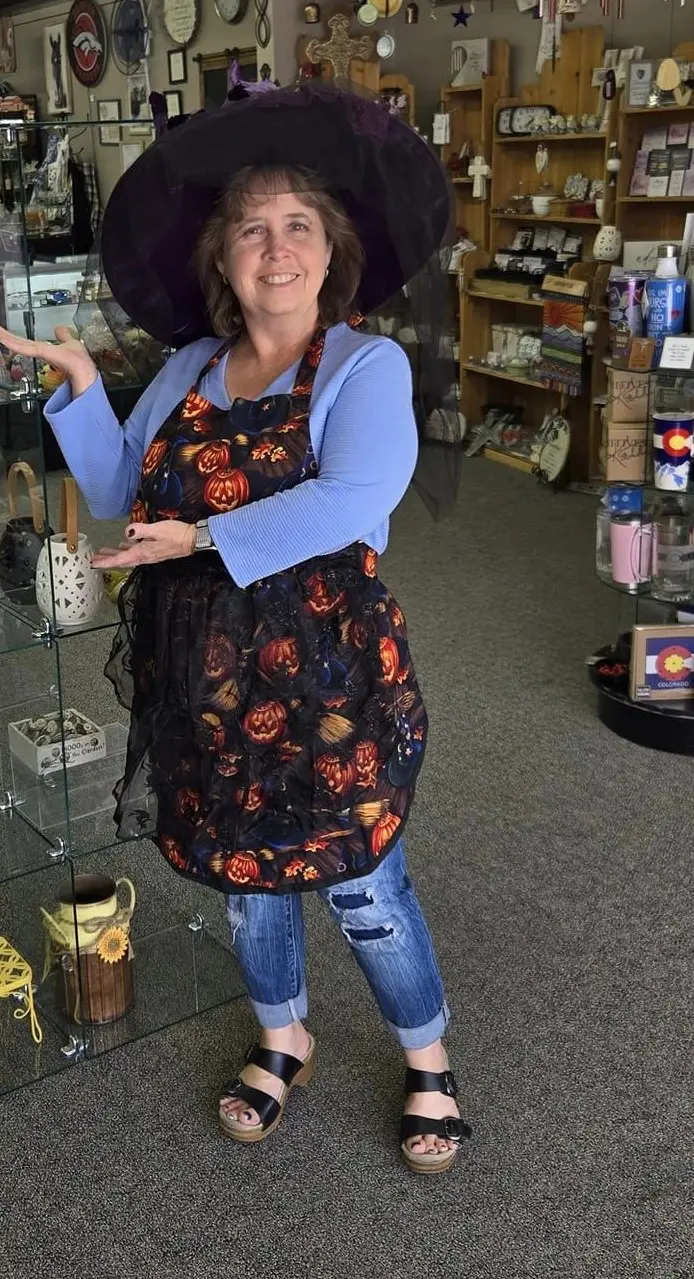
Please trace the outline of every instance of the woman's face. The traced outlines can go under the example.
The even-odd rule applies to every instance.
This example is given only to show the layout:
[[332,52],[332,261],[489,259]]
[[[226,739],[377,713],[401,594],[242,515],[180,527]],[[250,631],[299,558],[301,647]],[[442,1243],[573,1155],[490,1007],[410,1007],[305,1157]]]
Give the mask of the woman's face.
[[314,311],[333,250],[327,240],[319,213],[305,204],[300,195],[290,192],[267,194],[263,192],[250,197],[242,222],[229,225],[226,232],[223,257],[216,265],[227,278],[245,315],[286,316]]

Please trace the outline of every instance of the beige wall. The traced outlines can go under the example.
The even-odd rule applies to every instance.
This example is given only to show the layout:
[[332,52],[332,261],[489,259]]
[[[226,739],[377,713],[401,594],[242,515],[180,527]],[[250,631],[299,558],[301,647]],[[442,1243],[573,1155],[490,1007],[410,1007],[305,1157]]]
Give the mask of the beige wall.
[[[429,133],[441,85],[449,80],[450,44],[453,38],[487,37],[508,39],[512,47],[512,71],[514,88],[533,79],[540,24],[519,11],[515,0],[476,0],[476,11],[467,29],[454,27],[451,15],[459,0],[438,8],[436,22],[429,16],[429,0],[419,0],[420,20],[416,26],[405,25],[405,0],[400,11],[387,25],[396,39],[396,52],[390,60],[382,63],[382,72],[404,72],[415,82],[418,124]],[[627,18],[616,20],[617,0],[612,0],[613,18],[601,20],[598,0],[590,0],[579,26],[604,22],[607,44],[622,47],[645,44],[646,55],[654,58],[668,53],[675,44],[694,37],[694,0],[681,7],[678,0],[625,0]],[[68,0],[46,0],[42,3],[18,5],[14,15],[19,71],[10,79],[19,92],[37,92],[41,105],[45,103],[42,32],[46,21],[64,19],[70,7]],[[303,22],[304,0],[270,0],[268,11],[272,26],[272,41],[267,51],[259,51],[259,63],[267,59],[281,83],[292,82],[297,70],[295,52],[298,36],[324,35],[326,19],[337,10],[350,12],[350,5],[322,1],[323,25],[308,27]],[[196,53],[214,53],[236,44],[242,47],[255,44],[253,1],[243,22],[232,26],[219,20],[212,0],[201,0],[202,18],[197,40],[187,49],[188,83],[181,87],[185,111],[200,107],[197,65],[192,60]],[[96,118],[96,98],[119,98],[126,107],[125,81],[110,58],[103,82],[89,92],[72,80],[74,118]],[[153,33],[149,67],[151,87],[164,91],[168,86],[167,51],[173,46],[162,25],[157,1],[150,4]],[[107,197],[120,172],[120,154],[117,148],[102,147],[91,133],[74,142],[96,158],[103,196]],[[101,6],[110,21],[112,0],[102,0]],[[354,34],[364,34],[355,21]]]
[[[432,115],[437,105],[441,85],[449,81],[450,45],[452,39],[487,37],[508,40],[512,47],[512,71],[514,88],[534,79],[540,24],[527,13],[521,14],[515,0],[475,0],[476,11],[467,28],[454,27],[452,13],[460,7],[460,0],[453,0],[436,8],[436,21],[431,20],[429,0],[419,0],[420,19],[417,25],[407,26],[405,20],[407,0],[403,0],[400,12],[386,23],[379,23],[374,30],[380,33],[386,26],[396,39],[396,53],[380,67],[384,74],[393,72],[407,74],[415,84],[418,122],[425,131],[430,132]],[[626,18],[616,20],[617,0],[612,0],[612,19],[601,18],[599,0],[588,0],[585,14],[576,25],[605,25],[607,47],[629,47],[639,44],[646,46],[646,56],[658,57],[667,54],[675,44],[694,39],[694,0],[688,0],[683,8],[678,0],[625,0]],[[279,80],[284,84],[296,75],[295,49],[298,36],[323,36],[327,31],[327,19],[335,11],[350,12],[351,4],[323,0],[321,7],[323,22],[321,26],[306,26],[302,21],[304,0],[274,0],[276,39],[275,67]],[[362,35],[366,32],[354,20],[352,33]],[[466,0],[465,7],[471,9],[470,0]]]
[[[415,84],[418,124],[430,133],[432,115],[437,105],[441,85],[449,81],[450,43],[453,38],[460,39],[486,37],[507,40],[511,46],[513,90],[535,78],[535,64],[541,24],[526,13],[520,14],[515,0],[476,0],[476,11],[467,28],[454,27],[451,15],[459,6],[458,0],[436,11],[437,21],[430,19],[428,0],[419,0],[420,19],[418,25],[406,26],[404,19],[405,0],[401,11],[390,23],[390,30],[396,38],[396,53],[380,69],[409,75]],[[694,0],[689,0],[683,9],[678,0],[625,0],[626,18],[618,21],[616,17],[617,0],[612,0],[613,19],[602,20],[598,0],[588,0],[585,15],[573,26],[605,25],[607,47],[646,46],[646,56],[655,58],[669,53],[676,43],[694,39]]]
[[[43,28],[48,23],[65,19],[71,5],[66,1],[61,2],[23,5],[15,11],[14,18],[17,53],[17,72],[8,79],[19,93],[37,93],[41,112],[45,107],[46,99],[43,46]],[[234,46],[249,47],[255,45],[253,4],[241,24],[227,24],[218,17],[212,0],[201,0],[202,17],[197,38],[186,50],[188,84],[174,86],[182,92],[184,110],[191,111],[200,108],[199,77],[198,65],[192,60],[195,54],[212,54]],[[71,76],[74,119],[97,119],[96,99],[120,98],[123,112],[127,114],[127,99],[125,79],[110,56],[104,78],[95,89],[86,89]],[[98,130],[92,129],[77,137],[74,130],[74,147],[95,160],[98,169],[102,199],[107,198],[121,171],[120,148],[99,145]],[[158,3],[151,4],[152,41],[149,70],[151,88],[161,91],[169,90],[167,51],[175,47],[162,25]],[[113,3],[101,1],[100,6],[109,25]],[[122,134],[124,142],[139,141],[124,128]],[[260,62],[266,60],[266,54],[260,50]]]

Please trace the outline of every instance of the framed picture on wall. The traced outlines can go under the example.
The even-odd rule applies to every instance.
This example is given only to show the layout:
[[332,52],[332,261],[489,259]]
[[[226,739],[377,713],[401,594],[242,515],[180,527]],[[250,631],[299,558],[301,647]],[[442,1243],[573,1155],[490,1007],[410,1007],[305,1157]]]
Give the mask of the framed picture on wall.
[[100,122],[99,137],[101,145],[120,145],[121,139],[121,129],[119,123],[110,123],[119,121],[121,109],[120,100],[111,99],[97,101],[98,117]]
[[128,116],[131,121],[130,132],[134,134],[150,134],[152,126],[152,117],[149,103],[150,85],[147,64],[144,60],[139,69],[126,76],[126,82],[128,98]]
[[54,23],[44,27],[44,62],[47,96],[47,114],[52,115],[68,113],[72,112],[72,104],[69,63],[66,46],[66,23]]
[[183,113],[182,96],[180,90],[171,90],[164,93],[167,110],[167,116],[170,119]]
[[121,147],[121,162],[122,172],[124,172],[136,161],[143,152],[144,144],[139,141],[134,143],[124,143]]
[[172,84],[181,84],[187,82],[187,65],[185,49],[176,49],[174,50],[169,50],[167,55],[168,59],[169,82]]

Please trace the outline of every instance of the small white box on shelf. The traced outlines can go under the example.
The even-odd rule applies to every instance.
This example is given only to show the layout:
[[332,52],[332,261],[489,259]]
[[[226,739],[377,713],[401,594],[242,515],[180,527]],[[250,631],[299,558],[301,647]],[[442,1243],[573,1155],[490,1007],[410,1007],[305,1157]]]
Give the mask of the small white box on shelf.
[[[44,716],[33,717],[8,724],[8,739],[11,752],[36,775],[44,776],[63,767],[63,749],[59,715],[50,713]],[[106,753],[106,739],[104,731],[77,710],[71,708],[64,711],[65,767],[69,768],[87,761],[103,757]]]

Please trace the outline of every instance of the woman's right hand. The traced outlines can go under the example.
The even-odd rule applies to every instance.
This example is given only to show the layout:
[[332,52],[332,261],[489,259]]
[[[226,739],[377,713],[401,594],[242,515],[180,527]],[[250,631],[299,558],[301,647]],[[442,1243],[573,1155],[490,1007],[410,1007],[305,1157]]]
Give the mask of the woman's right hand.
[[65,373],[70,380],[73,396],[79,396],[97,380],[98,370],[83,343],[79,341],[69,327],[58,325],[54,330],[58,344],[42,341],[36,341],[15,335],[0,326],[0,343],[13,354],[45,362]]

